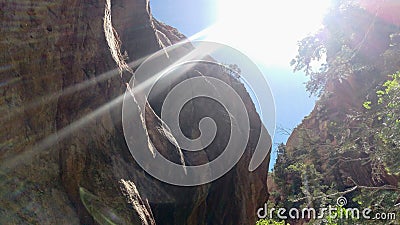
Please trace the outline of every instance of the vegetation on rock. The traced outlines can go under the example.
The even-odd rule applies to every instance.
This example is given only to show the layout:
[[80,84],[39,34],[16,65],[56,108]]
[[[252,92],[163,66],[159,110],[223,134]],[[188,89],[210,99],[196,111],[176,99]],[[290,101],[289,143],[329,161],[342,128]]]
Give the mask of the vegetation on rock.
[[[330,205],[335,206],[337,197],[345,196],[348,201],[343,207],[344,212],[347,208],[369,208],[374,212],[393,216],[385,220],[374,220],[359,218],[356,223],[369,224],[395,224],[399,222],[400,180],[400,100],[400,72],[400,44],[399,40],[400,24],[394,19],[390,22],[383,18],[385,5],[371,9],[372,1],[358,1],[336,0],[324,21],[324,28],[317,33],[300,40],[298,54],[291,64],[295,71],[303,71],[310,77],[306,87],[309,93],[321,96],[313,112],[294,131],[286,145],[282,144],[278,149],[278,157],[273,173],[274,182],[278,188],[271,193],[272,201],[276,207],[282,207],[287,209],[311,207],[318,209]],[[355,224],[353,218],[343,221],[335,221],[328,217],[322,218],[307,218],[285,221],[294,224]],[[325,58],[326,62],[316,69],[312,66]],[[395,18],[399,15],[390,15]]]

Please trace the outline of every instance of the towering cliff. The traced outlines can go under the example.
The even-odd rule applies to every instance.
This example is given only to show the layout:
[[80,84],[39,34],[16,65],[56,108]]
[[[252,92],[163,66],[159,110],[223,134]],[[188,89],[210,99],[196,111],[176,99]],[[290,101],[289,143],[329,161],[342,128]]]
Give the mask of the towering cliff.
[[[256,209],[262,205],[268,197],[266,186],[268,159],[253,173],[248,172],[247,168],[262,125],[250,97],[241,83],[224,73],[215,75],[231,84],[244,100],[246,107],[251,114],[250,122],[252,130],[246,152],[238,163],[231,171],[215,182],[197,187],[179,187],[163,183],[144,172],[133,159],[125,143],[121,122],[121,101],[117,99],[126,91],[125,83],[131,75],[125,74],[121,77],[112,58],[104,35],[103,24],[105,1],[91,0],[35,1],[17,1],[1,0],[0,5],[1,34],[0,43],[1,114],[0,187],[0,224],[91,224],[112,222],[116,224],[140,224],[140,217],[129,202],[129,183],[121,180],[134,182],[144,200],[168,196],[168,201],[149,203],[157,224],[254,224],[256,219]],[[121,51],[126,54],[129,65],[134,70],[149,55],[169,45],[185,39],[177,30],[152,18],[147,0],[114,0],[111,7],[113,25],[121,40]],[[199,117],[212,113],[218,122],[228,116],[214,104],[192,104],[192,111],[197,115],[187,113],[184,129],[195,132]],[[168,139],[158,134],[152,124],[157,122],[155,117],[147,117],[149,133],[157,148],[167,155],[173,155],[175,150],[167,143]],[[188,160],[199,162],[206,162],[214,158],[218,148],[226,142],[222,134],[222,140],[214,142],[214,148]],[[150,103],[155,109],[161,106],[155,101]],[[199,68],[206,75],[208,68]],[[230,125],[221,121],[222,127]]]

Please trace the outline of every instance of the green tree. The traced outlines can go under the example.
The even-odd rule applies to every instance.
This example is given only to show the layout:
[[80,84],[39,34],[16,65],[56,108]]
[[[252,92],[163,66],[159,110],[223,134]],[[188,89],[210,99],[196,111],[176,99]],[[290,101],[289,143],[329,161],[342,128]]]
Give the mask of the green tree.
[[[349,201],[348,206],[357,208],[372,207],[381,212],[399,212],[399,208],[394,206],[399,202],[399,185],[392,182],[400,179],[400,104],[400,74],[395,72],[400,70],[400,29],[397,24],[392,24],[381,19],[378,13],[372,13],[359,6],[358,1],[338,0],[333,2],[331,9],[324,19],[324,27],[314,35],[309,35],[299,42],[298,54],[291,63],[295,71],[304,71],[309,78],[306,87],[309,92],[320,97],[312,116],[320,124],[319,131],[323,131],[324,135],[304,127],[296,128],[296,137],[299,139],[289,152],[284,144],[279,147],[277,163],[274,168],[274,179],[282,196],[276,197],[281,205],[292,207],[312,205],[317,208],[335,204],[334,199],[343,194]],[[359,89],[354,94],[356,106],[352,108],[337,109],[337,116],[327,113],[334,85],[347,82],[351,78],[357,82]],[[341,165],[355,163],[361,166],[369,166],[372,184],[362,185],[352,178],[342,173]],[[365,220],[357,222],[364,224],[389,224],[394,221],[377,221]],[[321,224],[322,220],[309,221],[309,223]],[[346,224],[335,221],[331,219],[331,224]],[[320,66],[314,66],[323,62]]]

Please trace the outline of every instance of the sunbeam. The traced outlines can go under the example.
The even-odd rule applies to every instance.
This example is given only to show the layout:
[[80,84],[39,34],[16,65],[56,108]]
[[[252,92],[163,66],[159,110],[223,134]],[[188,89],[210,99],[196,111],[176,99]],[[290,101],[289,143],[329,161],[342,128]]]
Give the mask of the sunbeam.
[[[73,93],[77,92],[94,85],[98,84],[98,83],[111,78],[119,74],[119,69],[114,69],[82,82],[66,88],[58,92],[39,97],[28,103],[20,107],[10,110],[8,106],[4,106],[0,107],[0,114],[3,115],[0,120],[10,120],[17,116],[26,111],[47,103],[58,100],[60,97],[73,94]],[[128,64],[128,67],[135,68],[143,62],[148,56],[146,56]],[[15,83],[17,81],[14,81],[11,83]],[[11,80],[7,82],[13,81]]]
[[32,157],[44,151],[58,142],[64,139],[74,132],[80,129],[97,118],[102,115],[113,107],[117,105],[122,102],[123,95],[121,95],[111,101],[100,107],[96,110],[81,118],[67,126],[56,132],[50,135],[31,148],[29,148],[15,156],[3,159],[1,163],[0,170],[5,171],[14,168],[14,167],[23,163],[27,163],[34,158]]
[[[4,171],[11,169],[17,165],[28,162],[36,155],[44,151],[67,137],[74,132],[80,129],[114,107],[122,102],[124,95],[121,95],[107,103],[96,110],[81,118],[47,137],[38,143],[33,148],[29,148],[15,156],[11,156],[3,160],[1,163],[0,169]],[[197,55],[201,54],[205,55],[205,52],[191,51],[169,67],[157,74],[155,74],[148,78],[143,82],[133,88],[133,94],[135,95],[141,92],[150,86],[159,75],[162,74],[181,62],[192,59]],[[70,94],[74,92],[95,84],[99,81],[98,78],[103,80],[119,74],[119,70],[114,69],[95,78],[89,80],[58,93],[60,95]],[[143,58],[131,63],[130,66],[134,66],[139,63],[142,62]],[[29,107],[33,107],[43,103],[43,102],[36,102]],[[56,99],[60,96],[53,96],[47,101]]]

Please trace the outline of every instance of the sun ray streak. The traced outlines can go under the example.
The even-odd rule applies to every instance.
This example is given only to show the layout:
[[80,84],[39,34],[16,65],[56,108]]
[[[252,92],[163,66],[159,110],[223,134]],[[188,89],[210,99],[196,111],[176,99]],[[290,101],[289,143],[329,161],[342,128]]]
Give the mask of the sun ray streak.
[[33,156],[42,152],[48,149],[52,146],[56,144],[60,141],[64,139],[77,130],[81,128],[89,123],[118,104],[122,102],[123,98],[123,94],[114,99],[110,102],[102,106],[96,110],[81,118],[62,129],[50,135],[46,138],[31,148],[28,148],[23,152],[17,155],[12,158],[7,158],[2,160],[0,168],[3,171],[14,168],[16,165],[20,165],[22,163],[26,163],[33,159]]
[[[22,163],[26,163],[32,160],[33,156],[43,152],[67,137],[74,132],[80,129],[96,118],[100,116],[111,108],[121,103],[123,99],[123,95],[121,95],[94,111],[56,132],[50,135],[31,148],[28,148],[20,154],[6,158],[1,164],[0,169],[4,171],[13,168]],[[67,88],[59,92],[51,94],[50,96],[43,96],[36,99],[27,105],[16,109],[11,112],[9,112],[7,117],[1,117],[0,121],[5,119],[10,120],[15,116],[28,110],[41,105],[42,104],[57,100],[59,97],[72,94],[79,91],[96,84],[101,81],[108,79],[120,73],[120,69],[118,68],[102,74],[91,79]],[[202,54],[205,56],[210,53],[199,52],[194,49],[184,56],[169,67],[161,72],[164,73],[180,63],[189,61],[194,58],[198,58],[193,54]],[[157,76],[154,75],[139,85],[136,85],[133,90],[134,94],[138,93],[153,83]],[[203,36],[208,32],[210,28],[207,28],[188,38],[188,39],[193,40]],[[128,64],[130,68],[134,68],[141,64],[148,56],[146,56]]]
[[[115,76],[120,74],[118,69],[114,69],[109,71],[90,79],[74,85],[63,90],[49,95],[48,94],[44,96],[38,97],[29,103],[17,108],[10,110],[7,105],[0,108],[0,114],[5,116],[0,117],[0,121],[9,120],[22,113],[33,108],[39,107],[41,105],[54,101],[58,100],[60,97],[73,94],[73,93],[77,92],[94,85],[98,84],[98,83],[111,78]],[[130,68],[135,68],[143,62],[147,56],[146,56],[128,64]]]
[[[9,170],[22,163],[27,163],[35,157],[32,156],[39,154],[44,151],[49,149],[56,144],[94,120],[117,105],[122,103],[124,95],[120,95],[114,99],[90,113],[81,118],[67,126],[50,135],[32,147],[31,148],[27,148],[20,154],[3,159],[1,162],[0,170],[5,171]],[[132,89],[132,93],[135,95],[142,91],[146,88],[145,85],[149,86],[153,83],[146,81],[137,85]],[[118,70],[112,70],[102,75],[107,76],[118,74]],[[155,79],[156,74],[147,79]],[[189,57],[190,53],[186,56]]]

